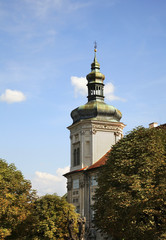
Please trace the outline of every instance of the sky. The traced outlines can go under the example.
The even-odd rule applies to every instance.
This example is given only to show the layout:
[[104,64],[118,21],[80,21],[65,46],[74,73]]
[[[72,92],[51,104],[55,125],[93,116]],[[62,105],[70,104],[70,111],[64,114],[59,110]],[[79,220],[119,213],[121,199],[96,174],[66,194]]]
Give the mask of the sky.
[[39,0],[0,0],[0,131],[1,135],[0,142],[0,158],[4,159],[9,163],[14,163],[23,174],[25,178],[30,180],[34,189],[37,189],[39,195],[56,193],[61,196],[66,193],[66,183],[63,174],[69,171],[70,159],[70,143],[68,126],[72,124],[70,114],[73,109],[87,102],[86,76],[89,72],[94,56],[94,41],[97,41],[97,59],[101,67],[101,71],[105,76],[105,102],[118,108],[123,114],[121,121],[125,124],[124,134],[141,125],[147,128],[150,122],[166,123],[166,13],[166,0],[160,0]]

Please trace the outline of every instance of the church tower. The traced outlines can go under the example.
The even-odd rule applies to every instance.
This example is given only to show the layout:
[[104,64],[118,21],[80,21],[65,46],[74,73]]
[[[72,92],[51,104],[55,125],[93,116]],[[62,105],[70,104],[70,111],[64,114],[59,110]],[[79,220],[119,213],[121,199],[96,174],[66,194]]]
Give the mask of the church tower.
[[[70,172],[64,175],[67,179],[67,187],[68,191],[67,196],[68,202],[73,203],[76,207],[77,212],[79,212],[82,217],[86,217],[86,222],[89,228],[92,228],[93,211],[90,207],[94,204],[92,199],[97,183],[97,172],[100,166],[104,164],[106,160],[106,154],[111,148],[123,135],[124,124],[120,120],[122,116],[121,112],[113,106],[105,103],[104,98],[104,82],[105,76],[100,71],[100,65],[97,60],[96,53],[97,50],[95,45],[94,54],[94,59],[91,65],[91,72],[86,76],[88,92],[88,102],[84,105],[78,107],[71,112],[71,116],[74,122],[68,128],[70,132],[70,144],[71,148],[70,167]],[[103,239],[101,237],[95,239]]]

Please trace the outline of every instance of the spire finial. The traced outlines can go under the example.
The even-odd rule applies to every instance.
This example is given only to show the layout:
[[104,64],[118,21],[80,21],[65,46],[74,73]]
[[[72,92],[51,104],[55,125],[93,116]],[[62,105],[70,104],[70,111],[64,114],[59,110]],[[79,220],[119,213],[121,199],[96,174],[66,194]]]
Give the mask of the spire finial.
[[97,42],[95,40],[94,45],[94,51],[96,54],[97,50]]

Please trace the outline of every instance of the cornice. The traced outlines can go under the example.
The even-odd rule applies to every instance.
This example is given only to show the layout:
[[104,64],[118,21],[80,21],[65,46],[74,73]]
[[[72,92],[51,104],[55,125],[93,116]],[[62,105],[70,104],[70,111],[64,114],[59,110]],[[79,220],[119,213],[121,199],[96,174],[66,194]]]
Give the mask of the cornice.
[[107,125],[114,126],[120,126],[122,130],[126,125],[124,123],[120,122],[113,122],[109,121],[97,120],[90,119],[86,119],[84,120],[80,120],[80,121],[73,124],[67,127],[67,129],[71,130],[71,129],[75,128],[80,125],[81,126],[85,125],[86,124],[91,124],[104,125],[109,126]]

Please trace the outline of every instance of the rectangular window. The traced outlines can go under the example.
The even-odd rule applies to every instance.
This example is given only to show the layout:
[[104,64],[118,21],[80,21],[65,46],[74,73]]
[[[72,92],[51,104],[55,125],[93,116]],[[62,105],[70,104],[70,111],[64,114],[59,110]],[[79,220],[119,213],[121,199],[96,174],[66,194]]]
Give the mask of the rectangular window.
[[91,186],[97,186],[98,184],[96,178],[96,176],[92,176],[91,179]]
[[79,213],[80,213],[80,206],[76,206],[76,212]]
[[73,198],[73,203],[78,203],[78,198]]
[[79,187],[79,179],[74,179],[73,182],[73,189],[78,189]]
[[78,195],[79,192],[77,191],[73,191],[73,195]]

